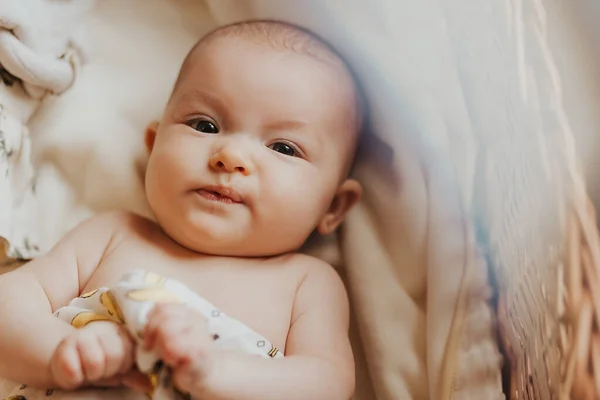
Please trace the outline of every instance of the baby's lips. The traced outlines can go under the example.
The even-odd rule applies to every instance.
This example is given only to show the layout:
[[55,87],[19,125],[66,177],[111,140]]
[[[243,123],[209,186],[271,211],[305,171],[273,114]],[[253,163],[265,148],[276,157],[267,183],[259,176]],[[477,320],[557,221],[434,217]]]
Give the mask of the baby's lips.
[[233,202],[238,203],[243,203],[244,199],[240,192],[231,186],[219,185],[214,185],[212,186],[207,186],[200,189],[208,192],[212,192],[229,199]]

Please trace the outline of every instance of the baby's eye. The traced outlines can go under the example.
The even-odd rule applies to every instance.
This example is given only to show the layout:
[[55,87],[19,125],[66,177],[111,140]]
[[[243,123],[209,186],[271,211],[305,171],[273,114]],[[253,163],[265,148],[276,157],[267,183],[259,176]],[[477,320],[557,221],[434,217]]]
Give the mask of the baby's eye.
[[207,119],[203,118],[201,119],[197,119],[192,121],[189,125],[192,128],[200,132],[210,134],[214,134],[219,133],[219,129],[215,122]]
[[295,149],[290,145],[282,142],[277,142],[270,145],[269,148],[275,151],[288,156],[292,156],[293,157],[297,155],[297,153]]

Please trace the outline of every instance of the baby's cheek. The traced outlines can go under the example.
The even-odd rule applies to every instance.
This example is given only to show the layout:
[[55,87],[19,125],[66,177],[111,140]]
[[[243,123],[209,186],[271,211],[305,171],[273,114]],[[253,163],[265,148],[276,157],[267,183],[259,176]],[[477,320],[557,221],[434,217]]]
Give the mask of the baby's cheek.
[[291,183],[284,186],[274,194],[274,204],[270,207],[273,214],[277,209],[278,218],[289,223],[293,223],[298,226],[307,225],[313,225],[315,220],[320,216],[325,200],[323,195],[323,191],[318,185],[304,184],[295,184]]

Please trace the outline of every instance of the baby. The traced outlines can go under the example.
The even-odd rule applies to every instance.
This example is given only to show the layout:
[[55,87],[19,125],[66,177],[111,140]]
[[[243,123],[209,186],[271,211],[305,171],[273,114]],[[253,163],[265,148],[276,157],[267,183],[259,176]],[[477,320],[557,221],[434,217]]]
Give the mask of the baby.
[[156,354],[172,371],[175,388],[198,399],[259,399],[263,400],[350,399],[354,390],[354,363],[348,336],[349,313],[347,295],[338,274],[322,261],[296,252],[313,232],[325,235],[334,231],[362,194],[358,182],[348,178],[362,123],[358,92],[349,70],[328,46],[306,31],[283,23],[254,21],[227,26],[210,33],[194,47],[185,60],[161,121],[148,127],[145,138],[149,156],[146,178],[146,194],[157,223],[121,211],[95,216],[74,229],[47,254],[0,278],[0,377],[39,388],[77,389],[93,386],[124,386],[147,391],[145,377],[134,368],[134,341],[124,326],[108,321],[92,322],[78,329],[52,314],[71,300],[97,288],[114,286],[123,275],[139,269],[178,281],[273,344],[285,357],[263,358],[219,348],[207,328],[207,317],[185,304],[158,304],[149,311],[142,337],[144,348]]

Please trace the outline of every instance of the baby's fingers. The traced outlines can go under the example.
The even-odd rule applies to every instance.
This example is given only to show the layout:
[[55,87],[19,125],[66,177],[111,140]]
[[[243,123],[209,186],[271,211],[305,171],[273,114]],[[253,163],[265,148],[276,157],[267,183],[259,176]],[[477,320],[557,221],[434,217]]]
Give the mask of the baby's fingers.
[[127,333],[120,330],[111,334],[107,334],[98,336],[99,341],[104,355],[105,363],[103,377],[111,377],[115,375],[129,371],[132,367],[134,363],[133,358],[133,345],[131,339],[125,335]]
[[190,361],[193,357],[202,356],[213,342],[209,338],[206,318],[197,311],[180,304],[162,304],[155,307],[149,314],[144,336],[145,345],[146,349],[155,351],[165,363],[174,367]]
[[52,358],[50,368],[52,378],[57,387],[68,390],[74,389],[80,386],[84,381],[84,375],[78,351],[77,352],[76,342],[70,338],[68,338],[61,343],[57,348]]
[[175,367],[189,360],[190,352],[191,348],[190,347],[193,343],[188,339],[191,328],[189,325],[177,324],[171,324],[173,325],[163,327],[162,329],[158,331],[155,338],[154,347],[155,351],[159,354],[161,359],[168,365]]
[[173,326],[174,322],[179,325],[183,322],[187,322],[187,320],[184,316],[185,307],[181,305],[165,304],[158,304],[149,313],[144,335],[144,344],[147,350],[152,349],[155,345],[156,336],[161,333],[162,329],[167,326]]
[[104,352],[101,343],[96,335],[85,332],[82,331],[77,342],[77,349],[79,353],[83,370],[85,376],[85,380],[89,382],[93,382],[105,377],[106,361]]

